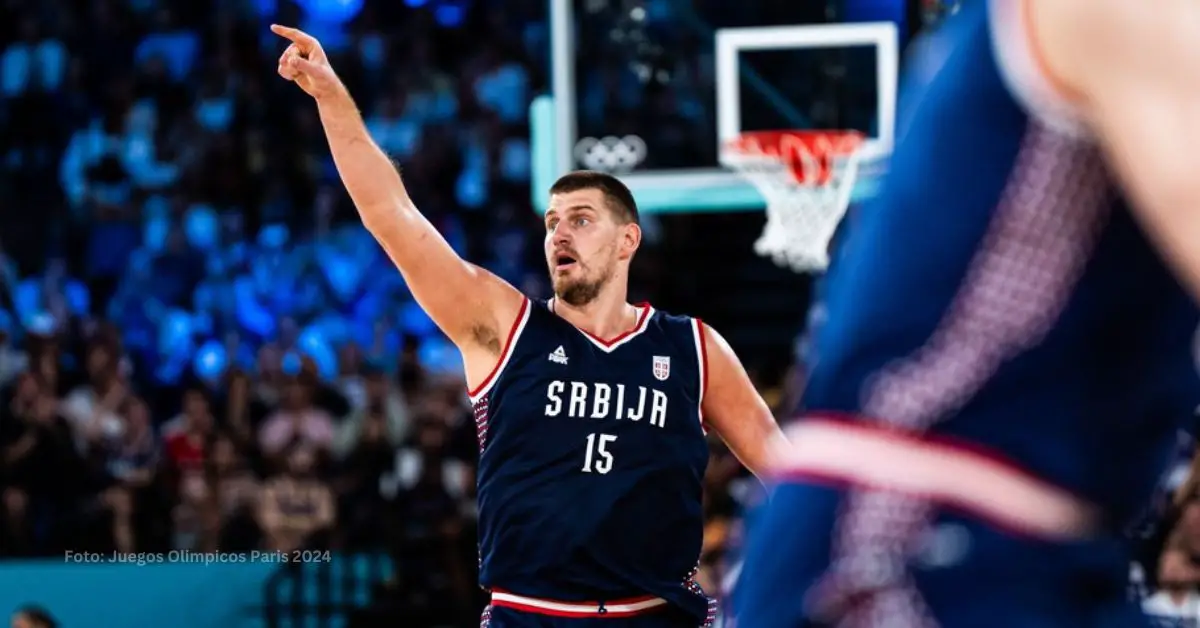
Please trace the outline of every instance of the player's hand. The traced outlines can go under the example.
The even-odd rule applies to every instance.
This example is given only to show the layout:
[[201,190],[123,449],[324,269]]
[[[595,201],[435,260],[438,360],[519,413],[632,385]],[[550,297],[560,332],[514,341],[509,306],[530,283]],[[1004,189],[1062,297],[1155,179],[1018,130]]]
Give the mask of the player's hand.
[[317,39],[306,33],[297,29],[274,24],[270,27],[272,32],[292,42],[280,57],[277,72],[284,78],[294,82],[309,95],[318,100],[336,94],[342,90],[341,82],[332,68],[325,53]]

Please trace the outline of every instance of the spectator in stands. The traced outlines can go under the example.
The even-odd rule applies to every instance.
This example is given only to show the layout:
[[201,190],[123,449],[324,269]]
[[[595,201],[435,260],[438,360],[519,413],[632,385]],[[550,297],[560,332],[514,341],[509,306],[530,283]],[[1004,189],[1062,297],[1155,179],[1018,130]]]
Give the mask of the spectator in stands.
[[167,459],[174,469],[184,474],[198,473],[203,469],[208,441],[213,431],[214,422],[208,398],[204,390],[198,387],[188,387],[183,393],[181,414],[163,425],[164,443]]
[[198,542],[201,531],[200,517],[207,495],[204,471],[209,441],[213,434],[214,424],[207,397],[202,389],[191,387],[184,392],[182,414],[164,426],[164,445],[166,462],[175,479],[174,487],[178,495],[178,503],[172,514],[175,529],[174,546],[179,549],[191,549]]
[[27,606],[17,611],[12,617],[11,622],[11,628],[57,628],[58,624],[48,611],[36,606]]
[[275,344],[266,343],[259,348],[255,361],[256,372],[252,382],[254,383],[252,401],[266,407],[273,408],[280,403],[282,392],[287,380],[283,370],[283,354]]
[[1177,537],[1180,547],[1190,555],[1195,556],[1200,556],[1200,497],[1192,492],[1180,506],[1180,512],[1178,521],[1173,532],[1173,536]]
[[253,384],[248,374],[239,369],[231,369],[226,373],[225,384],[225,426],[230,437],[242,452],[256,445],[255,435],[253,426],[258,418],[266,413],[266,407],[252,399]]
[[389,435],[387,410],[379,405],[373,405],[356,413],[339,428],[339,450],[334,451],[341,461],[338,481],[339,507],[343,538],[346,544],[353,546],[378,545],[383,539],[382,523],[386,514],[385,502],[380,492],[380,483],[393,467],[396,445]]
[[201,253],[190,245],[181,226],[174,226],[168,233],[165,248],[153,259],[153,282],[152,293],[164,306],[186,308],[191,306],[191,298],[196,288],[205,275],[206,265]]
[[[350,413],[352,407],[348,399],[342,394],[339,386],[331,380],[337,372],[335,353],[328,350],[325,340],[302,335],[298,343],[304,346],[299,358],[300,367],[298,379],[305,382],[310,405],[315,409],[322,411],[332,421],[334,417],[343,417]],[[322,450],[327,450],[332,441],[321,446]]]
[[[64,382],[61,376],[59,348],[51,341],[46,343],[42,343],[34,350],[29,351],[32,370],[43,388],[50,394],[56,397],[63,391]],[[58,410],[65,417],[65,407]],[[31,336],[27,335],[27,343]]]
[[24,373],[17,379],[11,399],[0,413],[0,484],[3,488],[3,504],[4,518],[0,523],[0,539],[7,540],[0,547],[29,551],[36,549],[31,533],[31,503],[43,502],[58,506],[55,510],[62,512],[74,493],[79,467],[69,425],[57,412],[57,400],[52,391],[46,390],[32,373]]
[[47,261],[46,269],[40,277],[30,277],[18,282],[13,292],[14,307],[19,318],[23,320],[28,320],[41,313],[46,313],[57,325],[63,325],[73,318],[86,316],[90,311],[90,296],[86,286],[69,275],[65,259],[55,258]]
[[730,487],[740,474],[741,468],[736,458],[723,444],[716,444],[713,449],[705,476],[704,505],[706,519],[698,579],[706,591],[715,589],[721,578],[718,567],[721,563],[722,553],[727,544],[736,513],[733,501],[730,495]]
[[259,444],[264,455],[269,457],[278,455],[290,444],[295,441],[324,452],[331,446],[334,436],[334,425],[329,413],[312,404],[313,384],[307,377],[294,376],[284,385],[283,396],[278,409],[268,417],[262,426],[259,435]]
[[1188,626],[1200,625],[1200,571],[1193,563],[1186,550],[1177,542],[1168,546],[1160,558],[1157,577],[1157,591],[1143,602],[1143,610],[1154,619],[1166,624]]
[[408,407],[400,390],[389,379],[386,373],[376,367],[371,367],[363,378],[363,407],[354,409],[338,426],[332,445],[332,453],[337,460],[345,460],[367,436],[367,430],[371,430],[369,441],[373,443],[382,443],[390,448],[397,447],[403,442],[409,431],[409,418]]
[[203,527],[203,535],[200,545],[204,551],[248,551],[258,547],[259,532],[254,519],[256,506],[259,502],[260,483],[239,451],[235,439],[220,433],[211,443],[205,469],[205,499],[201,507],[200,517]]
[[259,496],[257,512],[257,522],[264,535],[264,547],[270,550],[287,551],[322,543],[316,533],[329,531],[336,519],[336,509],[334,495],[329,486],[316,475],[316,461],[313,449],[299,442],[289,447],[285,453],[286,466],[284,471],[266,482]]
[[347,342],[338,350],[337,363],[338,373],[336,383],[338,390],[347,400],[351,407],[352,412],[366,408],[366,396],[365,383],[363,375],[364,363],[363,352],[356,342]]
[[85,455],[91,454],[106,441],[118,438],[123,430],[124,423],[117,411],[128,393],[128,387],[119,371],[117,357],[110,345],[96,341],[88,350],[86,360],[87,382],[71,391],[64,401],[62,411],[71,426],[78,450]]
[[125,553],[135,551],[136,547],[134,524],[134,514],[145,500],[159,462],[159,444],[152,427],[149,410],[145,402],[139,398],[131,396],[126,398],[119,411],[124,421],[123,433],[108,452],[107,471],[112,484],[105,492],[104,499],[113,513],[113,524],[114,545],[118,551]]
[[394,496],[395,521],[391,527],[394,561],[408,567],[402,573],[402,586],[412,593],[439,600],[445,608],[461,608],[470,602],[470,585],[462,565],[467,564],[464,539],[475,536],[462,507],[471,477],[468,467],[451,454],[447,421],[444,415],[427,413],[418,416],[410,443],[397,452],[394,476],[383,479],[385,492]]
[[10,315],[0,308],[0,388],[7,386],[19,374],[27,369],[29,360],[25,351],[15,345],[11,332],[14,324]]

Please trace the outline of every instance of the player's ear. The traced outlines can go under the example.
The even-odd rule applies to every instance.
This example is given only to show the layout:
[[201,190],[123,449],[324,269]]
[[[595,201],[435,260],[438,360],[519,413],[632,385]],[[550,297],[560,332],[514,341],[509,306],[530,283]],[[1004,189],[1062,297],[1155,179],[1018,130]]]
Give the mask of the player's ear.
[[619,245],[619,255],[620,259],[630,259],[636,252],[640,245],[642,237],[642,232],[638,224],[631,222],[622,226]]

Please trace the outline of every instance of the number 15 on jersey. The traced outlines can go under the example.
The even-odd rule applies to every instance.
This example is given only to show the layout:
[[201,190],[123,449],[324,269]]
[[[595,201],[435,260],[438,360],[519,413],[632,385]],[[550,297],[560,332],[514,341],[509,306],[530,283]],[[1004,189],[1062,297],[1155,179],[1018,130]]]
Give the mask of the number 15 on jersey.
[[616,435],[592,433],[587,436],[585,459],[582,471],[589,473],[594,472],[605,475],[611,471],[613,463],[613,456],[608,450],[608,445],[618,440]]

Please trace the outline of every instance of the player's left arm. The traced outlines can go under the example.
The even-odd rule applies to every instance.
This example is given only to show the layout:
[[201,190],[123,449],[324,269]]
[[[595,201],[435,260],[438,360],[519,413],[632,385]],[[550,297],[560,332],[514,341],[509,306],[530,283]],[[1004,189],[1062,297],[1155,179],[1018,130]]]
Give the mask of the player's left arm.
[[707,380],[701,406],[703,421],[720,436],[739,460],[758,477],[765,477],[775,450],[786,441],[768,406],[758,393],[740,361],[725,339],[708,325],[697,322],[703,335],[701,352],[706,362],[704,366]]

